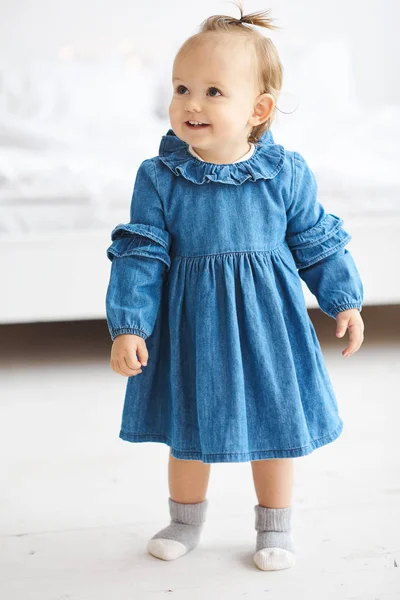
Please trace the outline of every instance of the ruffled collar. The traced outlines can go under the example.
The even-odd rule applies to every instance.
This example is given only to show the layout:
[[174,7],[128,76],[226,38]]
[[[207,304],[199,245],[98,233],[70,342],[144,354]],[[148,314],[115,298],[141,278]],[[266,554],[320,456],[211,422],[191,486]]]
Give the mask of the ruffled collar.
[[199,160],[188,151],[188,144],[176,136],[173,130],[169,129],[162,138],[159,148],[159,159],[176,175],[181,175],[188,180],[197,184],[216,182],[239,185],[249,179],[253,181],[260,179],[270,179],[276,176],[283,166],[285,151],[282,145],[275,144],[271,131],[267,130],[256,144],[254,152],[249,159],[234,163],[222,164],[211,163]]

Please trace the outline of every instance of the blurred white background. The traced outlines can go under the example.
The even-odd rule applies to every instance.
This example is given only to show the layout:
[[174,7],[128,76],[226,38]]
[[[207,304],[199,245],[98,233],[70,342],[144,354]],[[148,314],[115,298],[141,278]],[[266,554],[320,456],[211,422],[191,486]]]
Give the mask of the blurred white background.
[[[205,1],[198,5],[182,2],[89,2],[24,1],[0,3],[0,266],[5,273],[5,292],[0,301],[0,323],[104,318],[103,293],[110,266],[104,259],[111,229],[118,223],[128,221],[128,211],[136,169],[143,159],[157,154],[161,136],[169,130],[168,107],[172,93],[171,73],[174,54],[186,37],[196,32],[202,20],[213,13],[239,14],[232,2]],[[399,37],[396,32],[400,8],[394,1],[385,0],[377,5],[369,1],[338,2],[331,8],[311,0],[301,3],[288,0],[267,6],[281,31],[268,32],[279,50],[284,67],[284,81],[273,131],[275,141],[302,153],[316,173],[322,201],[328,211],[341,216],[354,239],[351,245],[365,283],[365,305],[399,303],[400,286],[389,274],[397,265],[397,246],[393,243],[400,231],[400,171],[398,161],[400,145],[400,87],[398,75]],[[34,290],[29,305],[21,300],[21,269]],[[243,5],[248,13],[266,7],[250,0]],[[316,301],[304,288],[309,307],[316,306]],[[49,279],[60,284],[49,287]]]
[[338,398],[345,429],[339,440],[296,462],[294,533],[299,555],[299,568],[272,574],[257,572],[251,560],[255,539],[253,506],[256,502],[248,464],[212,465],[209,520],[198,550],[170,565],[145,554],[147,540],[168,522],[167,447],[161,444],[130,444],[117,439],[126,380],[109,367],[110,340],[105,321],[104,301],[110,266],[105,253],[113,226],[129,220],[129,207],[136,170],[142,159],[157,155],[161,136],[167,133],[173,56],[182,42],[212,13],[239,14],[231,2],[171,0],[167,2],[2,0],[0,4],[0,266],[2,285],[0,297],[0,488],[0,596],[7,600],[163,598],[168,591],[181,599],[262,598],[312,600],[394,600],[400,596],[398,566],[400,557],[398,509],[399,491],[398,397],[400,357],[400,286],[398,274],[400,227],[400,126],[399,39],[400,5],[393,0],[327,2],[283,0],[266,5],[244,0],[244,13],[268,8],[282,31],[269,33],[279,50],[284,67],[284,84],[272,133],[276,142],[303,154],[317,175],[321,200],[328,211],[341,216],[353,237],[350,246],[365,286],[365,342],[358,353],[344,361],[340,354],[348,342],[334,337],[335,322],[320,311],[314,297],[304,288],[328,367]]

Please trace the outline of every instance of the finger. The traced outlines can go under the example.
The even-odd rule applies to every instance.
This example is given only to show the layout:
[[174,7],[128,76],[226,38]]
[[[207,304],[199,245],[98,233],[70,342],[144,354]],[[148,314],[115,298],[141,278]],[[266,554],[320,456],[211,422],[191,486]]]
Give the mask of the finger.
[[353,324],[349,326],[349,344],[347,348],[344,350],[349,350],[353,351],[356,346],[362,342],[363,338],[363,334],[361,326],[358,324]]
[[137,360],[136,356],[130,355],[123,357],[123,362],[126,367],[131,370],[136,370],[141,368],[141,363]]
[[126,364],[124,359],[122,359],[118,361],[119,371],[120,369],[121,374],[128,376],[136,375],[136,374],[141,371],[137,369],[130,369]]
[[353,344],[349,344],[343,351],[342,354],[346,356],[347,355],[349,355],[356,351],[360,346],[358,343],[354,342]]
[[136,352],[141,365],[146,366],[149,357],[147,348],[145,344],[139,344],[137,348]]
[[140,370],[135,370],[135,371],[130,373],[129,376],[133,376],[133,377],[143,372],[142,369],[138,369]]
[[138,370],[132,371],[128,373],[123,371],[119,371],[119,374],[128,377],[133,377],[141,373],[142,373],[142,369]]
[[345,357],[349,357],[353,355],[353,354],[357,352],[360,347],[361,346],[357,346],[353,351],[346,351],[346,350],[342,352],[342,355]]
[[353,342],[348,344],[348,345],[343,351],[343,353],[346,353],[353,352],[357,346],[359,346],[358,342],[353,340]]
[[357,351],[360,347],[364,338],[358,336],[343,350],[342,354],[345,356],[348,356],[352,354]]
[[[129,366],[124,363],[126,362],[121,359],[111,358],[110,363],[112,370],[118,374],[125,376],[129,376],[136,375],[143,371],[139,368],[135,369],[131,369]],[[138,363],[138,364],[140,368],[140,363]]]
[[345,319],[339,319],[337,323],[336,330],[336,336],[339,337],[343,337],[343,336],[346,332],[348,324],[348,320],[344,318]]

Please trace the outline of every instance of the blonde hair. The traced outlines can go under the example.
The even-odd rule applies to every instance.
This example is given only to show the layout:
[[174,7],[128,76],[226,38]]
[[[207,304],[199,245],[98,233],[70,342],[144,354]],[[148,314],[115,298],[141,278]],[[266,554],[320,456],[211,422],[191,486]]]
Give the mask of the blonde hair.
[[264,132],[270,128],[275,117],[276,105],[282,87],[283,69],[277,49],[271,39],[251,28],[251,25],[273,30],[280,29],[271,23],[272,19],[268,16],[270,9],[244,15],[240,0],[238,4],[234,3],[240,10],[240,19],[225,15],[213,15],[207,18],[201,23],[199,32],[188,38],[179,49],[178,54],[190,48],[193,44],[204,38],[204,34],[214,33],[226,33],[241,34],[252,42],[256,54],[258,83],[261,89],[260,93],[270,93],[274,99],[274,107],[272,113],[265,122],[253,128],[248,138],[249,142],[257,143]]

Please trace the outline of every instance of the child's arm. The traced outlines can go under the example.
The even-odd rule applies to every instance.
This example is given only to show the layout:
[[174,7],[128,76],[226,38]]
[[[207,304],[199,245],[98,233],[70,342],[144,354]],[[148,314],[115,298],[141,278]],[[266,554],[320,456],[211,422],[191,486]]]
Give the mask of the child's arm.
[[351,254],[345,247],[352,238],[343,228],[343,220],[333,214],[325,212],[317,197],[318,191],[315,176],[300,153],[293,152],[293,173],[290,196],[286,210],[287,218],[286,240],[294,258],[299,275],[305,282],[312,293],[316,296],[319,306],[325,313],[333,318],[340,312],[355,308],[361,312],[364,292],[360,276]]
[[147,159],[139,165],[134,186],[130,210],[130,223],[116,225],[111,234],[112,244],[107,250],[107,257],[112,261],[110,279],[106,295],[106,312],[108,326],[112,339],[121,334],[135,334],[146,339],[153,331],[160,304],[164,276],[170,265],[169,251],[171,242],[171,237],[165,226],[164,214],[161,199],[158,191],[154,161]]

